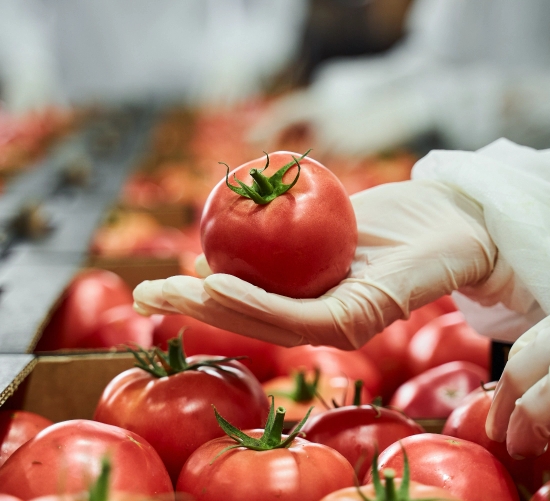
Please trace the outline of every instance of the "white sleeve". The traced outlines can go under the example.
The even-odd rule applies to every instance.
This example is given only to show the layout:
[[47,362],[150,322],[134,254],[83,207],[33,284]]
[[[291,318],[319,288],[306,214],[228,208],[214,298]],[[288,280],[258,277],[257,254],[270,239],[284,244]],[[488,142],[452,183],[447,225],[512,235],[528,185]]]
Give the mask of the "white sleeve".
[[[433,151],[417,163],[413,170],[413,179],[435,179],[453,186],[483,205],[487,229],[499,251],[494,271],[488,281],[481,286],[465,288],[460,291],[464,296],[486,308],[476,307],[478,320],[472,323],[486,322],[486,326],[473,325],[483,333],[502,340],[513,340],[528,327],[550,313],[550,150],[539,151],[518,145],[503,138],[475,152],[453,151]],[[494,321],[487,322],[488,312],[495,315]],[[459,298],[458,302],[467,307],[469,302]]]

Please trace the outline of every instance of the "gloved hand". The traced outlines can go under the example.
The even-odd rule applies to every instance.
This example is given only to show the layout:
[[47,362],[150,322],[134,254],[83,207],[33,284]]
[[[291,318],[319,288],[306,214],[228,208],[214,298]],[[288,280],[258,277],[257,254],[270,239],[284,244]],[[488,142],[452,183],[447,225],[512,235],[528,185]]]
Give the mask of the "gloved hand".
[[540,455],[547,449],[550,435],[550,315],[524,333],[513,345],[509,355],[509,359],[496,389],[493,402],[486,423],[486,430],[490,439],[500,442],[506,440],[508,452],[514,457],[519,458]]
[[479,205],[466,196],[442,183],[428,180],[419,180],[384,185],[362,192],[351,197],[358,224],[358,246],[349,277],[317,299],[293,299],[269,293],[237,278],[226,274],[214,274],[202,279],[186,276],[176,276],[167,279],[141,283],[134,291],[135,307],[138,312],[146,314],[180,312],[224,329],[286,346],[309,343],[313,345],[330,345],[343,349],[356,349],[395,320],[408,316],[409,312],[461,287],[482,284],[492,272],[496,256],[496,249],[484,226],[483,212]]

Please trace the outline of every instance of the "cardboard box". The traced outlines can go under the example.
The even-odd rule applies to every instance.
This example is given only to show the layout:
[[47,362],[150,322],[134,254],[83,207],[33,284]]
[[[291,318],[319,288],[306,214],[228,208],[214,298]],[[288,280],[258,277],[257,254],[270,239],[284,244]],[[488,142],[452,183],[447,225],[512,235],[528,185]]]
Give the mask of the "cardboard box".
[[57,422],[72,419],[92,419],[95,408],[106,385],[117,375],[134,366],[134,356],[128,353],[105,353],[101,354],[86,354],[31,357],[28,363],[22,366],[20,372],[14,375],[13,380],[5,386],[0,394],[0,409],[18,409],[34,412]]

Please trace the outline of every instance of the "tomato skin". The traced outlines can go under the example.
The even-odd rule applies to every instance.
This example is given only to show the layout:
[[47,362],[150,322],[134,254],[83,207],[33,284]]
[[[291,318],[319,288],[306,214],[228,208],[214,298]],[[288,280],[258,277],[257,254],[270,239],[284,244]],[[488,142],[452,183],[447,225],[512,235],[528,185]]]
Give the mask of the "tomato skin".
[[[327,405],[331,407],[333,398],[339,404],[350,405],[353,401],[353,382],[342,376],[330,376],[321,374],[318,381],[317,392],[322,398],[314,397],[311,401],[299,402],[280,394],[282,392],[287,393],[292,392],[295,388],[295,383],[294,376],[281,376],[263,383],[263,387],[266,395],[274,395],[275,407],[283,406],[286,411],[285,418],[287,422],[292,423],[299,422],[306,414],[310,407],[314,406],[311,412],[310,417],[327,412]],[[362,401],[370,402],[373,398],[363,386],[362,393]],[[307,382],[311,382],[315,378],[312,372],[306,375]]]
[[20,498],[25,501],[41,496],[63,493],[76,493],[88,489],[90,478],[96,478],[100,472],[102,457],[108,454],[112,462],[110,489],[144,495],[171,494],[173,490],[169,476],[160,458],[151,445],[138,435],[120,428],[86,420],[72,420],[55,424],[45,429],[14,452],[0,469],[0,484],[4,492]]
[[184,335],[184,342],[186,354],[190,356],[206,353],[228,357],[246,356],[240,362],[248,368],[262,382],[275,377],[275,361],[276,353],[284,348],[274,344],[230,332],[210,325],[190,317],[182,315],[168,315],[164,316],[154,315],[155,329],[153,335],[153,342],[155,346],[159,346],[163,350],[167,349],[167,340],[176,337],[182,328],[186,328]]
[[[403,459],[402,446],[405,450],[409,461],[411,480],[427,485],[431,485],[445,489],[450,493],[465,501],[519,501],[519,497],[512,479],[500,461],[478,444],[444,435],[426,433],[407,437],[385,449],[379,456],[378,469],[381,473],[386,468],[395,469],[397,477],[403,475]],[[363,481],[364,485],[372,480],[370,471]]]
[[380,395],[387,404],[396,389],[413,375],[409,367],[409,362],[407,353],[410,341],[416,332],[430,321],[443,314],[443,310],[434,302],[413,311],[408,319],[395,321],[382,332],[373,337],[362,347],[358,351],[378,368],[382,376]]
[[0,410],[0,466],[2,466],[5,462],[13,453],[17,449],[44,429],[53,424],[52,421],[38,414],[26,411],[22,411]]
[[[94,415],[95,420],[127,429],[145,438],[156,450],[164,462],[174,483],[183,464],[194,450],[207,441],[223,435],[214,415],[212,405],[235,426],[242,428],[264,426],[270,404],[260,384],[248,370],[237,361],[220,363],[220,368],[204,367],[158,378],[139,368],[134,368],[121,373],[108,384],[101,397]],[[203,359],[216,360],[222,357],[202,356],[187,357],[190,364]]]
[[449,363],[430,369],[419,375],[412,378],[397,389],[389,404],[401,410],[413,419],[424,418],[447,418],[451,413],[464,399],[470,392],[479,387],[481,382],[487,381],[488,377],[487,370],[468,362],[449,362]]
[[[337,452],[320,444],[315,444],[297,437],[289,447],[258,452],[241,447],[223,453],[212,462],[216,455],[229,446],[236,445],[235,441],[228,437],[221,437],[208,442],[195,451],[184,466],[178,479],[176,493],[189,493],[198,501],[262,501],[275,498],[281,501],[317,501],[325,495],[338,489],[354,485],[355,476],[351,464]],[[244,432],[253,437],[259,438],[264,430],[253,430]]]
[[[449,492],[437,487],[425,485],[415,482],[410,482],[409,494],[411,500],[423,500],[430,499],[434,501],[438,500],[459,500],[459,498],[452,496]],[[363,501],[357,491],[357,487],[349,487],[332,493],[324,497],[319,501]],[[360,487],[360,492],[369,499],[375,499],[375,491],[373,483]],[[395,485],[397,489],[401,484],[401,479],[395,479]]]
[[[318,162],[305,156],[300,162],[301,169],[299,180],[293,188],[265,205],[258,205],[251,200],[235,193],[227,187],[225,177],[216,185],[206,201],[201,220],[201,234],[202,246],[208,262],[213,272],[231,274],[273,293],[296,298],[313,298],[318,297],[337,284],[347,276],[355,252],[358,237],[356,219],[350,200],[341,183],[335,175]],[[248,172],[254,168],[262,170],[266,163],[266,157],[261,157],[235,168],[229,175],[230,182],[236,185],[233,175],[250,186],[252,179]],[[288,152],[276,152],[269,155],[269,166],[263,174],[269,177],[285,165],[293,161],[293,156],[299,159],[301,155]],[[283,177],[284,184],[291,184],[298,171],[297,166],[292,166]]]
[[443,429],[442,433],[447,435],[474,442],[482,446],[495,456],[503,464],[510,474],[518,487],[522,486],[530,492],[534,492],[542,486],[545,478],[550,470],[550,450],[540,456],[533,458],[527,458],[523,460],[515,460],[508,454],[505,441],[501,443],[490,440],[485,431],[485,424],[494,395],[494,390],[496,386],[496,381],[485,385],[485,389],[479,388],[468,395],[459,407],[454,410],[448,418]]
[[405,437],[425,432],[422,427],[399,412],[384,408],[367,405],[358,406],[351,405],[329,410],[322,414],[310,417],[301,430],[307,440],[326,445],[340,452],[352,465],[356,470],[358,478],[364,478],[372,463],[375,452],[383,450],[395,442]]
[[134,311],[132,305],[120,305],[105,311],[98,318],[97,325],[87,337],[82,340],[79,347],[86,348],[107,348],[116,347],[121,348],[122,345],[138,345],[144,348],[150,348],[153,344],[153,338],[154,324],[151,318],[140,315]]
[[49,350],[79,348],[85,338],[89,336],[96,327],[98,318],[101,313],[113,307],[125,304],[131,305],[133,301],[131,290],[125,282],[117,275],[109,271],[96,269],[90,269],[79,273],[71,283],[65,293],[61,303],[53,315],[36,347],[36,351],[45,351]]
[[374,364],[357,351],[344,351],[330,346],[319,346],[303,345],[290,348],[283,348],[276,353],[275,365],[277,375],[289,375],[301,368],[308,370],[319,369],[323,375],[345,376],[352,380],[362,380],[365,388],[371,396],[379,396],[382,380],[382,376]]
[[468,361],[486,369],[489,369],[490,349],[490,338],[479,335],[466,322],[462,313],[457,311],[440,316],[423,326],[412,338],[408,347],[408,364],[414,376],[432,368],[453,361]]

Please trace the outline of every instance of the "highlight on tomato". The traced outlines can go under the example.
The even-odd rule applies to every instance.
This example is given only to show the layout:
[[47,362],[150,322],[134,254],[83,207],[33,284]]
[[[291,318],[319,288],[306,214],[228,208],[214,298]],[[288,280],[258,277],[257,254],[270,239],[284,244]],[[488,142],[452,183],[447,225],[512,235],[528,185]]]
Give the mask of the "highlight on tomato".
[[356,218],[349,198],[342,184],[333,173],[306,153],[302,155],[281,151],[248,162],[229,172],[214,188],[207,199],[201,218],[201,241],[206,258],[213,272],[231,274],[273,293],[296,298],[316,298],[335,286],[347,276],[354,256],[358,237]]

